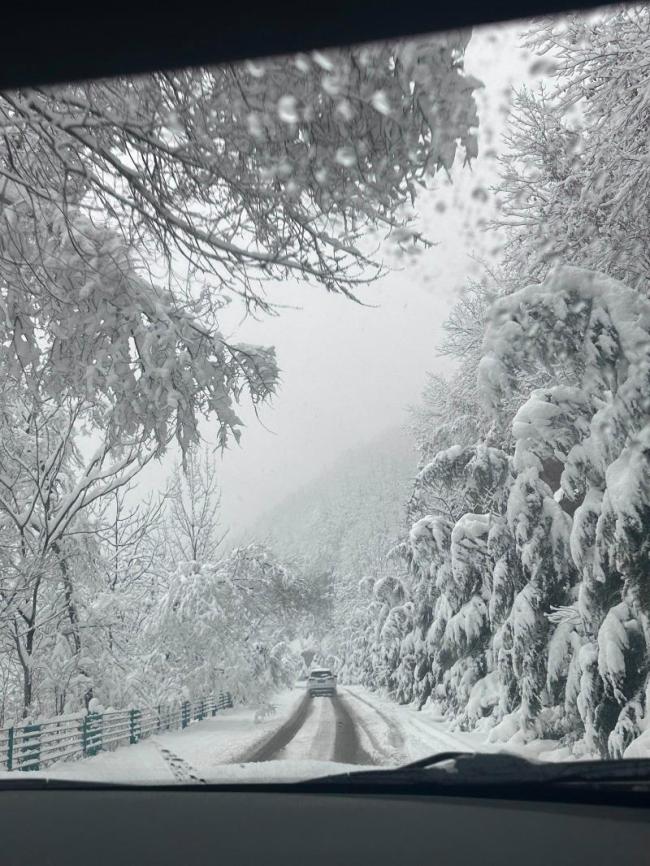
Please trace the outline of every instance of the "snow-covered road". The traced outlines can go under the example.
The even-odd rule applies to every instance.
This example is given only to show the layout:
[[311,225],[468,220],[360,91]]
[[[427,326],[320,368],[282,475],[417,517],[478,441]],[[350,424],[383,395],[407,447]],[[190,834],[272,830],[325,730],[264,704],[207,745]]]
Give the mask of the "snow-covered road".
[[399,764],[436,752],[452,749],[474,749],[471,743],[449,732],[431,716],[401,707],[358,686],[340,687],[338,696],[310,699],[300,687],[275,697],[277,714],[256,725],[253,709],[239,707],[218,713],[216,717],[195,724],[185,730],[164,734],[138,744],[83,760],[58,764],[44,772],[48,777],[106,781],[158,783],[181,782],[220,782],[248,780],[299,779],[362,767]]
[[302,723],[293,736],[287,736],[280,732],[280,737],[269,743],[251,758],[256,761],[275,760],[309,760],[330,761],[334,759],[337,735],[336,713],[332,701],[328,699],[312,700],[305,698],[304,705],[306,709]]
[[247,756],[249,761],[260,762],[283,760],[288,761],[324,761],[350,765],[371,765],[375,762],[361,741],[361,725],[346,693],[335,696],[311,699],[306,695],[293,716],[268,742]]
[[[419,712],[412,707],[399,706],[384,697],[358,686],[340,686],[337,696],[310,699],[300,686],[273,698],[277,713],[256,724],[254,708],[237,707],[219,712],[215,717],[194,724],[185,730],[163,734],[137,744],[82,760],[64,763],[48,768],[42,775],[57,778],[134,783],[221,783],[247,781],[292,781],[374,766],[394,766],[444,751],[495,751],[504,748],[504,744],[487,742],[487,734],[455,732],[430,709]],[[537,741],[520,747],[508,743],[508,748],[530,756],[538,755],[555,761],[560,755],[552,756],[553,742]]]

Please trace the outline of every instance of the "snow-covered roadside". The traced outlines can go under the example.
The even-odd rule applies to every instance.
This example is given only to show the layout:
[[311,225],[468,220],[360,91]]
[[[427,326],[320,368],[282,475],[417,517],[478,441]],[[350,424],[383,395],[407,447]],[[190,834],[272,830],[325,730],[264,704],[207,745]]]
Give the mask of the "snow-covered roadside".
[[412,708],[400,706],[380,695],[357,685],[346,685],[341,691],[349,696],[348,704],[358,721],[363,734],[364,744],[370,742],[373,758],[379,763],[399,764],[419,759],[435,752],[455,750],[475,751],[475,747],[463,737],[448,731],[442,723],[431,716],[425,716]]
[[[489,731],[468,733],[451,730],[451,726],[431,710],[419,711],[411,706],[400,706],[387,698],[357,685],[348,685],[343,688],[351,696],[350,705],[366,734],[375,744],[379,744],[383,753],[384,762],[395,763],[417,760],[435,752],[460,750],[476,752],[489,752],[508,751],[527,757],[553,761],[573,759],[568,749],[558,749],[557,742],[550,740],[537,740],[527,743],[521,743],[510,741],[506,743],[489,741]],[[378,748],[374,748],[374,756],[377,757]]]
[[104,782],[169,784],[175,777],[162,750],[177,757],[207,782],[225,781],[224,775],[225,765],[236,763],[243,756],[266,740],[294,713],[304,694],[303,689],[294,689],[277,694],[272,700],[277,709],[275,715],[257,724],[254,719],[255,709],[250,707],[236,707],[221,711],[214,717],[194,724],[182,731],[174,731],[150,738],[135,745],[126,746],[85,759],[57,763],[39,773],[30,773],[31,778],[39,777]]

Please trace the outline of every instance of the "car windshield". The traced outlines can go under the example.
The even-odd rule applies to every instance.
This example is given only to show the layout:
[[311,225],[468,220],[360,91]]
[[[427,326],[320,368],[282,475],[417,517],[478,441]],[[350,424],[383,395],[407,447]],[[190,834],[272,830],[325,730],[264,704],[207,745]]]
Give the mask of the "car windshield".
[[650,10],[627,6],[214,66],[9,91],[0,94],[0,722],[0,774],[5,782],[29,772],[54,778],[155,784],[308,779],[353,769],[396,767],[442,751],[505,752],[549,762],[650,757]]

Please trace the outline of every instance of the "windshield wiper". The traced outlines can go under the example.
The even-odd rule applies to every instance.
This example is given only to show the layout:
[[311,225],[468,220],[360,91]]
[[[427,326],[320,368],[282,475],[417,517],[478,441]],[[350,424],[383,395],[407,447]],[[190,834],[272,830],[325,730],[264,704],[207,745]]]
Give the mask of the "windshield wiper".
[[394,772],[398,773],[439,768],[440,764],[452,762],[454,767],[443,771],[448,779],[465,781],[473,780],[497,783],[508,781],[539,783],[602,783],[643,782],[650,785],[650,759],[594,760],[563,762],[547,762],[532,760],[510,753],[441,752],[396,768]]
[[525,758],[506,752],[439,752],[428,757],[397,768],[395,772],[405,772],[432,769],[443,763],[453,762],[453,769],[444,771],[448,778],[470,781],[491,782],[497,784],[505,782],[557,784],[572,783],[604,783],[641,782],[650,786],[650,758],[615,760],[564,761],[553,763]]
[[549,763],[531,760],[509,753],[441,752],[403,766],[337,774],[314,780],[312,784],[326,789],[387,790],[400,790],[404,792],[531,799],[588,801],[629,802],[629,793],[635,802],[650,805],[650,759],[598,760]]

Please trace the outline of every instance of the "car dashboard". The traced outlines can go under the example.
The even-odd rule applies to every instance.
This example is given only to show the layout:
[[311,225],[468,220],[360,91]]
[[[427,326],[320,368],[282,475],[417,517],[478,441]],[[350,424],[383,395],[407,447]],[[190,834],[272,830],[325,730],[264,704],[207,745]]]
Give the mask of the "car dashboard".
[[650,825],[646,808],[399,794],[315,793],[255,789],[227,791],[197,789],[191,790],[130,789],[1,791],[2,866],[58,864],[176,864],[234,863],[333,866],[344,864],[383,866],[434,863],[438,866],[468,864],[533,866],[565,863],[573,866],[647,863],[650,850]]

